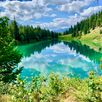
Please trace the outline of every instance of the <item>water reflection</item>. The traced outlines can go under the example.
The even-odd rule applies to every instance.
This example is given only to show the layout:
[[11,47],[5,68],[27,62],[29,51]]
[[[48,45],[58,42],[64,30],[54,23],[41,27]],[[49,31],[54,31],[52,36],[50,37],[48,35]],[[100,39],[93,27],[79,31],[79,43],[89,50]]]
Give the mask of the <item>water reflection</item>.
[[74,41],[72,42],[64,42],[64,44],[69,46],[71,50],[75,50],[77,52],[75,53],[79,53],[89,58],[90,60],[96,62],[94,63],[99,63],[101,58],[102,58],[102,53],[101,52],[97,52],[94,50],[89,48],[89,46],[83,45],[80,43],[80,44]]
[[35,52],[41,53],[41,51],[47,47],[53,46],[55,44],[59,42],[55,40],[51,40],[53,41],[44,41],[36,43],[32,44],[34,43],[24,45],[18,46],[18,51],[19,49],[21,53],[25,56],[29,56]]
[[99,68],[98,69],[99,64],[99,60],[102,56],[102,54],[94,51],[87,46],[83,46],[80,44],[76,42],[71,42],[65,43],[67,42],[49,41],[44,41],[46,42],[41,42],[36,44],[32,44],[21,46],[19,48],[24,55],[24,56],[19,64],[19,66],[24,66],[24,68],[21,74],[23,76],[21,77],[29,76],[27,77],[35,76],[41,74],[45,75],[46,76],[52,72],[62,74],[67,75],[71,77],[77,77],[84,78],[88,76],[88,72],[91,70],[93,70],[99,74],[100,75],[102,74]]

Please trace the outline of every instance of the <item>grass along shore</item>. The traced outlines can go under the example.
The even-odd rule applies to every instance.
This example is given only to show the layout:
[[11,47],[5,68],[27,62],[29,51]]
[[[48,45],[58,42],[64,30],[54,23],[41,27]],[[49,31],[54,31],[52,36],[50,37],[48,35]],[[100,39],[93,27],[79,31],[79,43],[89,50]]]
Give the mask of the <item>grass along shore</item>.
[[100,34],[100,30],[102,30],[102,28],[98,27],[93,30],[91,30],[89,34],[84,35],[77,37],[73,37],[70,35],[65,35],[59,36],[59,40],[68,42],[71,41],[75,41],[80,42],[84,45],[86,45],[98,52],[101,51],[102,53],[102,34]]

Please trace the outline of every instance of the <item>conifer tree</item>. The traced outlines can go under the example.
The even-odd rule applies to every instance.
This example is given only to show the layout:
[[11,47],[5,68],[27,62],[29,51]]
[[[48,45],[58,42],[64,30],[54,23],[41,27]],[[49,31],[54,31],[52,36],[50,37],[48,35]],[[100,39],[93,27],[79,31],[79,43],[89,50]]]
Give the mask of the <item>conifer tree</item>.
[[9,34],[8,24],[8,20],[10,20],[6,17],[2,17],[4,18],[0,18],[0,81],[9,82],[13,80],[15,80],[15,79],[18,73],[19,74],[21,70],[22,69],[17,69],[17,65],[20,60],[21,56],[14,48],[14,43],[12,42],[14,42],[12,38],[10,32]]

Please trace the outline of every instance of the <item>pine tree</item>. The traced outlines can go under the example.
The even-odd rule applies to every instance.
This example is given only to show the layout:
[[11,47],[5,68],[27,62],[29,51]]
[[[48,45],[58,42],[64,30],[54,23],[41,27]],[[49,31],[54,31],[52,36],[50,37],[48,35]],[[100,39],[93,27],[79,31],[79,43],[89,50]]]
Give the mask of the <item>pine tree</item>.
[[19,31],[19,29],[16,21],[15,18],[13,23],[14,25],[14,33],[15,39],[19,41],[20,40]]
[[9,32],[8,25],[8,18],[6,17],[2,17],[4,18],[0,18],[0,81],[9,82],[15,79],[17,74],[19,74],[21,70],[16,68],[17,65],[20,60],[21,56],[15,49],[14,51],[14,47],[13,44],[14,46],[13,40]]
[[10,31],[15,40],[20,41],[21,39],[20,40],[19,28],[15,18],[14,19],[10,25]]

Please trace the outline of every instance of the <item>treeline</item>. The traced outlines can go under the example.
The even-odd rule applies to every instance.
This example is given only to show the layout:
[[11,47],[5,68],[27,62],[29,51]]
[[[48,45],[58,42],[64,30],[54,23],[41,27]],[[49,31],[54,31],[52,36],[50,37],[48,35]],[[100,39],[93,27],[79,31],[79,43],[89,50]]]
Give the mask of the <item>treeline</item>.
[[[92,15],[92,16],[86,19],[81,21],[82,22],[79,22],[75,25],[70,27],[69,29],[64,32],[65,36],[67,34],[72,34],[73,37],[81,36],[83,34],[91,33],[90,32],[91,29],[95,29],[95,27],[101,27],[102,25],[102,11],[101,11],[97,13]],[[100,30],[100,32],[101,32],[101,31]]]
[[58,33],[51,31],[47,29],[41,29],[39,26],[35,28],[32,26],[27,25],[27,26],[22,25],[18,25],[15,19],[14,18],[14,22],[13,20],[9,25],[10,32],[16,41],[23,42],[38,41],[42,40],[55,39],[58,37]]

